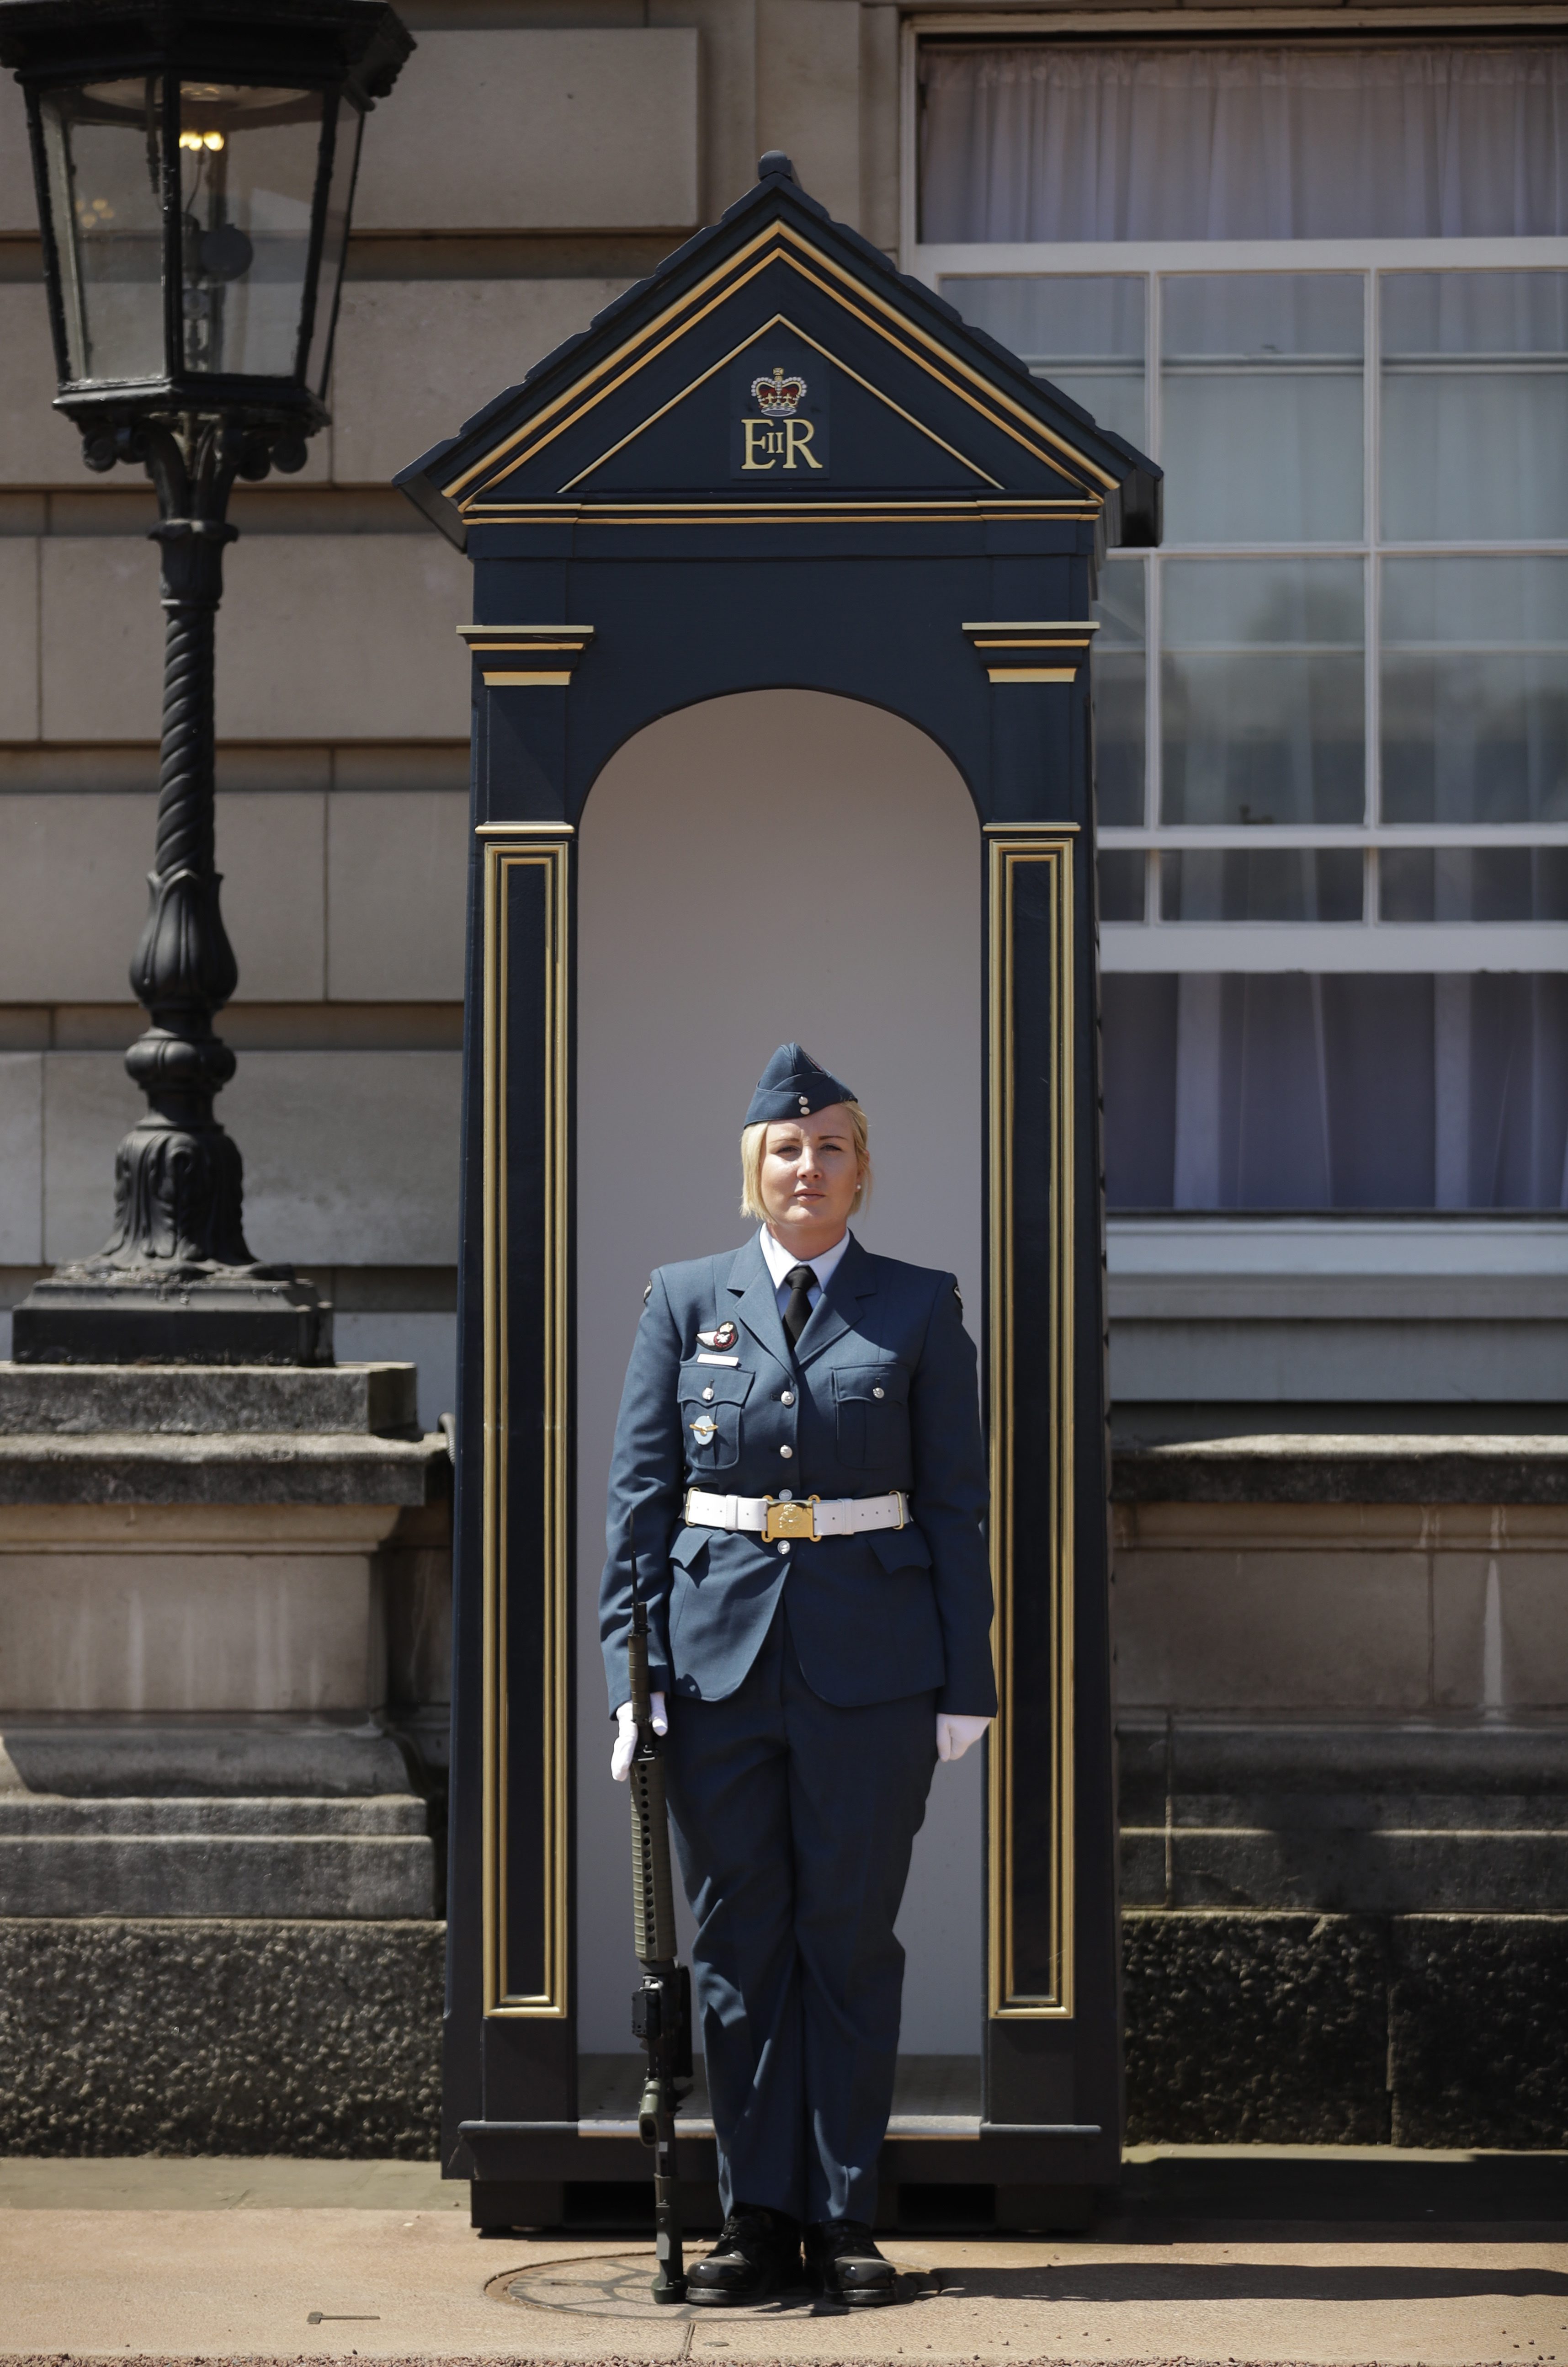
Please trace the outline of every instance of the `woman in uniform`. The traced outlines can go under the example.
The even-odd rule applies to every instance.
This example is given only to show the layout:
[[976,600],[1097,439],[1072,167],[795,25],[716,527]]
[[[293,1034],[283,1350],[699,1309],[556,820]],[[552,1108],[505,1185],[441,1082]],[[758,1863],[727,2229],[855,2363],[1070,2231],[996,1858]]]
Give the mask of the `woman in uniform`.
[[744,1210],[761,1229],[743,1248],[653,1273],[630,1362],[615,1439],[600,1616],[620,1781],[637,1740],[626,1685],[633,1540],[649,1629],[650,1682],[682,1874],[697,1924],[693,1966],[727,2221],[716,2248],[689,2273],[692,2302],[741,2304],[798,2282],[802,2254],[812,2287],[845,2303],[891,2301],[895,2273],[873,2242],[877,2161],[892,2103],[904,1956],[893,1931],[936,1761],[963,1755],[996,1711],[976,1359],[953,1274],[870,1254],[847,1229],[872,1185],[864,1115],[849,1088],[789,1043],[766,1066],[741,1133]]

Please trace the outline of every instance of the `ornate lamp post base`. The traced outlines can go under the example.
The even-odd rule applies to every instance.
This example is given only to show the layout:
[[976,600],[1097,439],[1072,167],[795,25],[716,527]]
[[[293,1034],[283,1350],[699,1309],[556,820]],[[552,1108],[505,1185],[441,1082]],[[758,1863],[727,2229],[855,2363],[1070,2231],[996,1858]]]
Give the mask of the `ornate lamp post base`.
[[121,1267],[104,1258],[64,1265],[36,1284],[13,1314],[13,1360],[27,1365],[180,1364],[197,1365],[314,1365],[333,1363],[333,1310],[289,1267],[172,1265],[154,1270]]

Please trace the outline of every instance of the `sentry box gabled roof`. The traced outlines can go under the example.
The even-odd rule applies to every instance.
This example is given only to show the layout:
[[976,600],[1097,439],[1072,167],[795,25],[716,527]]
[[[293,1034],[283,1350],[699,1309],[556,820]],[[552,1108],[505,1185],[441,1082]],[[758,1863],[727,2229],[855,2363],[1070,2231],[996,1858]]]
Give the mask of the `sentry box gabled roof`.
[[793,515],[818,524],[832,518],[1093,520],[1100,546],[1146,546],[1159,541],[1161,470],[1020,361],[799,189],[786,157],[771,155],[751,191],[473,419],[395,481],[459,549],[483,526],[723,523]]

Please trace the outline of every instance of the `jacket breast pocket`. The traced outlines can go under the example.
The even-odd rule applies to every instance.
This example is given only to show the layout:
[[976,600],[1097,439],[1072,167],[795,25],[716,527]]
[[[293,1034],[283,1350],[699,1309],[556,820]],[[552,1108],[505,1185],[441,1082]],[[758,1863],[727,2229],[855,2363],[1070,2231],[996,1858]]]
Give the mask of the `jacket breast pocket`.
[[908,1371],[893,1362],[859,1366],[838,1366],[833,1371],[839,1459],[848,1467],[871,1468],[897,1466],[908,1456]]
[[693,1363],[682,1365],[678,1387],[683,1447],[688,1469],[695,1478],[721,1471],[737,1465],[741,1454],[743,1406],[755,1376],[751,1372],[737,1368]]

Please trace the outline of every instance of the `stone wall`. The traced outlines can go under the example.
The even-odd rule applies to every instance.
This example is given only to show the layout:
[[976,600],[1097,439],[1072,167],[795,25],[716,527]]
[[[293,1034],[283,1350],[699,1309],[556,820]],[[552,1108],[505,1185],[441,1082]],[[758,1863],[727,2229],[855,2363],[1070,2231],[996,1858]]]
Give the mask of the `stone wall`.
[[1568,2140],[1568,1915],[1375,1917],[1371,1915],[1129,1912],[1123,1919],[1128,2143],[1394,2146],[1443,2148],[1560,2149]]
[[69,1918],[0,1920],[0,2043],[7,2070],[0,2088],[0,2152],[38,2155],[190,2154],[428,2158],[437,2150],[445,1925],[435,1921]]
[[[0,2152],[42,2155],[164,2153],[430,2158],[437,2153],[445,1926],[436,1922],[41,1918],[0,1920]],[[1562,2148],[1568,2137],[1568,1916],[1381,1917],[1129,1912],[1124,1920],[1128,2142]]]

